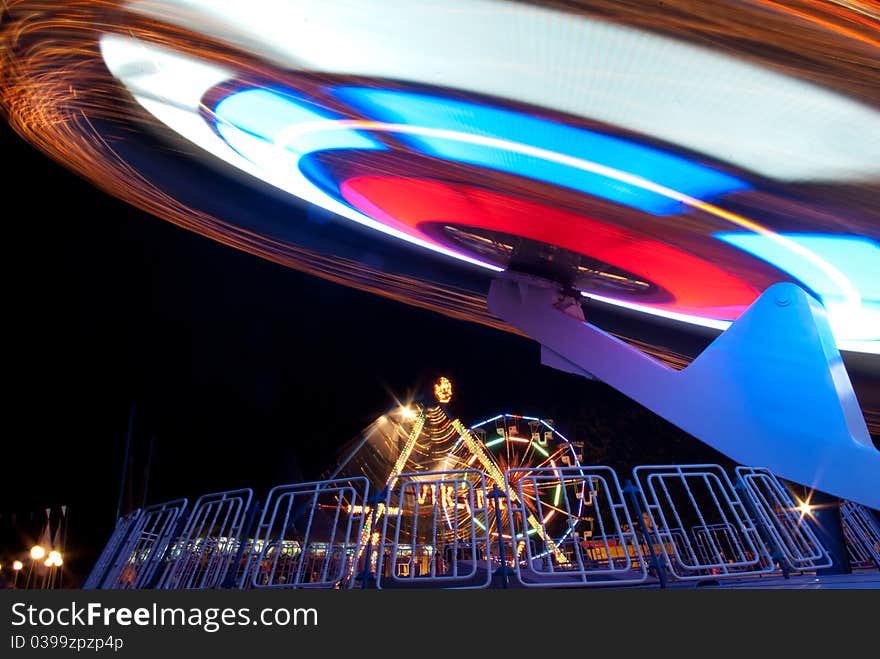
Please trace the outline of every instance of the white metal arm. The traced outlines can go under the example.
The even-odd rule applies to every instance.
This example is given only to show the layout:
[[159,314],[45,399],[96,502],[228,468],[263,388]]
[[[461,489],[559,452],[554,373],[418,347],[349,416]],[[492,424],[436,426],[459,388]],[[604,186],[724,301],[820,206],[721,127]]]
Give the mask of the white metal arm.
[[489,297],[490,311],[542,344],[542,362],[552,367],[601,380],[739,463],[767,467],[781,477],[880,510],[880,452],[874,448],[857,400],[821,304],[796,285],[782,282],[767,289],[732,326],[681,372],[675,370],[585,321],[579,306],[563,296],[557,284],[507,272],[492,282]]

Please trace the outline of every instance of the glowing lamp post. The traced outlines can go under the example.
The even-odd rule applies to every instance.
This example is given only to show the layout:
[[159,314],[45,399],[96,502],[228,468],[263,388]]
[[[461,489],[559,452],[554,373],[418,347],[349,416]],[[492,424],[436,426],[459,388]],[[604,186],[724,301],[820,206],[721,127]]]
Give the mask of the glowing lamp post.
[[47,569],[43,581],[42,589],[51,588],[54,586],[55,578],[57,571],[52,568],[60,568],[63,564],[63,559],[61,553],[56,550],[50,550],[43,563],[43,564]]
[[36,544],[30,549],[29,553],[30,559],[29,566],[25,588],[29,588],[34,571],[35,568],[41,560],[45,558],[46,554],[45,548],[41,544]]

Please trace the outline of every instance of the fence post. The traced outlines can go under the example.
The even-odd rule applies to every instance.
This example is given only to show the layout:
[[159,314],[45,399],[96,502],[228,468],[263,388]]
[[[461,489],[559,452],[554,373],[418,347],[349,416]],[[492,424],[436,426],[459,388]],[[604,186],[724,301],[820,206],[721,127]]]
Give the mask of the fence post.
[[[502,588],[506,589],[508,585],[506,557],[503,538],[503,529],[499,501],[504,495],[496,483],[489,494],[486,496],[494,500],[495,514],[499,540],[499,554],[501,565],[499,569],[496,573],[500,575],[502,584]],[[511,526],[511,534],[512,540],[514,531],[512,523]],[[491,547],[491,536],[490,538],[490,549]]]
[[365,552],[365,559],[364,568],[359,577],[362,583],[361,588],[366,590],[370,581],[376,579],[372,572],[372,540],[375,530],[378,504],[386,499],[388,495],[388,489],[387,487],[380,491],[376,491],[369,497],[370,509],[370,522],[368,532],[368,537]]
[[[869,562],[880,571],[880,518],[876,517],[872,511],[854,502],[842,502],[840,506],[840,515],[851,566],[864,567]],[[856,556],[858,551],[862,551],[862,557]]]
[[174,529],[170,535],[166,545],[162,550],[162,554],[155,559],[145,562],[145,566],[156,564],[155,570],[150,576],[150,581],[144,584],[143,589],[154,589],[158,585],[162,578],[167,567],[168,555],[172,549],[175,541],[180,538],[188,520],[193,511],[192,509],[187,515],[181,514],[178,519]]
[[808,520],[821,544],[825,547],[832,559],[832,567],[817,569],[816,575],[841,574],[852,574],[852,568],[843,532],[840,506],[841,508],[841,499],[814,489],[809,499],[813,507],[812,514],[807,516]]
[[[240,530],[240,535],[239,546],[231,566],[221,586],[224,589],[230,589],[235,588],[244,589],[244,585],[247,578],[247,570],[242,574],[240,583],[236,584],[235,573],[235,566],[239,565],[247,545],[248,537],[253,529],[257,516],[261,511],[260,501],[256,500],[248,511],[245,523]],[[257,539],[255,536],[254,542],[255,544]]]
[[[96,563],[93,567],[92,572],[88,576],[82,587],[84,590],[89,589],[101,590],[108,576],[108,574],[117,561],[133,529],[136,525],[137,517],[127,523],[125,529],[120,532],[118,527],[119,519],[113,533],[105,545],[105,548],[99,556]],[[106,562],[101,566],[101,559],[108,546],[116,539],[117,532],[121,533],[111,554]],[[101,567],[100,573],[95,572]],[[16,572],[16,579],[19,573]]]
[[[638,496],[640,491],[629,478],[625,484],[624,491],[629,497],[635,510],[636,516],[635,522],[645,540],[650,558],[651,566],[657,574],[661,588],[666,589],[666,577],[664,567],[662,562],[654,552],[653,543],[651,536],[643,521],[643,513]],[[658,543],[662,542],[658,534]]]
[[737,476],[737,482],[734,487],[740,494],[743,502],[754,522],[760,536],[766,547],[770,548],[771,552],[771,559],[776,562],[782,572],[785,579],[790,579],[790,568],[788,563],[777,544],[773,541],[772,536],[763,521],[761,515],[757,512],[755,503],[752,499],[748,488],[743,481],[741,477]]

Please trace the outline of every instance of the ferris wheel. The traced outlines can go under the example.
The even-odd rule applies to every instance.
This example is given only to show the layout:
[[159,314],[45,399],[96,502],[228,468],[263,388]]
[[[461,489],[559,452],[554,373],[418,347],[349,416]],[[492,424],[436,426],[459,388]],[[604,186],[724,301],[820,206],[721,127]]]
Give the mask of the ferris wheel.
[[569,440],[549,419],[505,413],[494,416],[469,427],[447,408],[452,398],[452,383],[446,378],[441,378],[434,385],[433,398],[406,404],[378,419],[352,449],[334,474],[366,475],[378,492],[386,492],[387,502],[377,512],[376,519],[394,530],[394,546],[412,551],[423,550],[431,561],[450,547],[467,548],[509,561],[531,559],[551,560],[557,565],[567,565],[574,550],[572,545],[590,537],[599,496],[595,480],[583,472],[579,456],[583,445]]
[[537,543],[544,551],[531,550],[531,556],[552,556],[559,564],[567,561],[561,548],[588,527],[589,519],[583,515],[590,502],[591,493],[586,491],[586,481],[582,478],[571,478],[572,469],[580,466],[579,453],[580,445],[571,441],[555,428],[550,420],[511,414],[501,414],[480,422],[460,433],[460,437],[449,452],[447,464],[479,470],[485,473],[490,491],[496,486],[505,494],[486,503],[492,511],[498,508],[497,514],[490,515],[489,535],[496,542],[502,540],[517,557],[522,557],[526,543]]

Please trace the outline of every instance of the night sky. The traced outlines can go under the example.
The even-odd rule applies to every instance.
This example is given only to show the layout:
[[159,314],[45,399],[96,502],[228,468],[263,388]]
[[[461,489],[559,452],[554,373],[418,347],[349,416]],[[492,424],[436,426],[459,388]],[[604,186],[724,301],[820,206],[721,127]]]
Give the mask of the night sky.
[[539,346],[529,340],[455,320],[320,280],[233,250],[145,214],[101,192],[23,142],[0,119],[0,152],[3,156],[8,300],[6,307],[7,418],[0,483],[0,562],[33,543],[44,507],[69,506],[68,566],[74,579],[88,571],[115,521],[128,417],[134,405],[133,450],[122,511],[142,504],[249,485],[260,499],[272,485],[317,477],[332,464],[336,451],[376,417],[429,384],[439,373],[451,377],[457,390],[451,410],[469,424],[504,411],[552,418],[568,437],[586,441],[588,460],[628,470],[634,463],[719,461],[719,455],[604,385],[539,366]]

